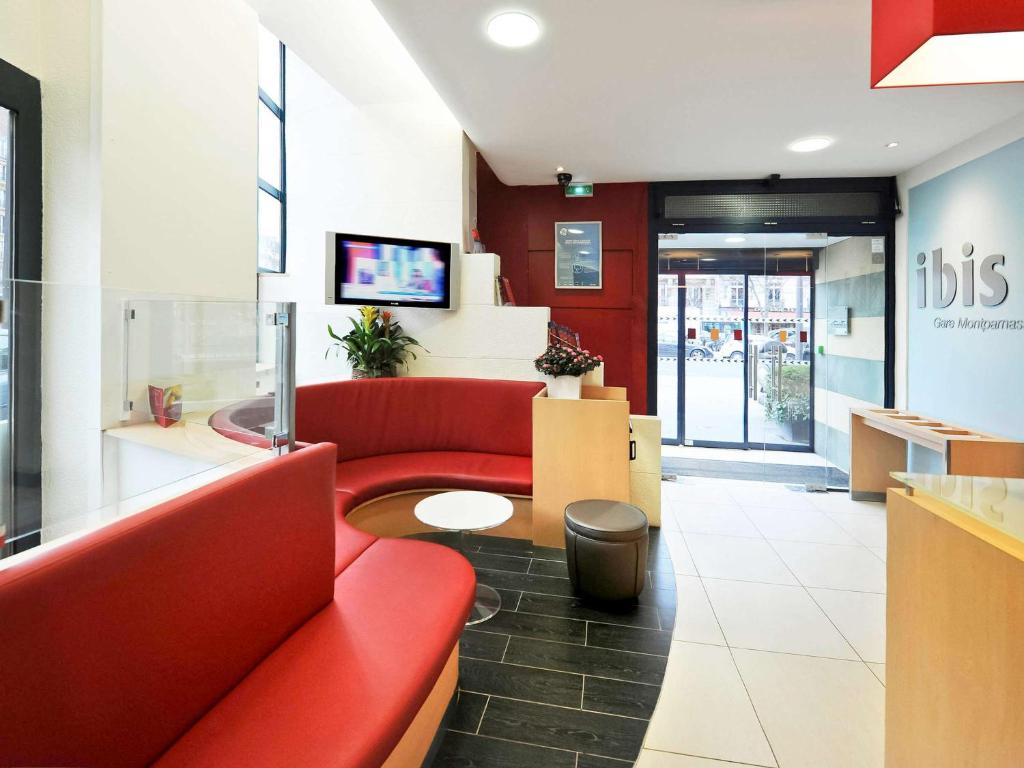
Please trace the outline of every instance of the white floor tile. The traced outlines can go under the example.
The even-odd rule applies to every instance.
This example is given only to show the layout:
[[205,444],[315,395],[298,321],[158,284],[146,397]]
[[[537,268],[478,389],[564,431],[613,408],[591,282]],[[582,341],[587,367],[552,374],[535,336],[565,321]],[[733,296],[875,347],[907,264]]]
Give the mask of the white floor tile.
[[884,762],[884,688],[864,663],[735,649],[736,662],[780,765],[785,768],[881,768]]
[[885,685],[886,679],[886,665],[884,664],[867,662],[867,665],[884,686]]
[[828,516],[864,546],[882,548],[887,547],[886,532],[886,518],[882,516],[848,512],[830,512]]
[[846,590],[884,593],[886,589],[886,565],[863,546],[850,546],[777,541],[773,540],[772,545],[785,563],[805,586]]
[[688,533],[701,533],[721,535],[761,538],[761,534],[744,512],[738,507],[726,507],[697,504],[693,505],[682,505],[674,512],[679,530]]
[[733,647],[856,660],[858,656],[803,587],[707,579],[704,583],[712,605],[728,644]]
[[[764,766],[776,766],[773,755],[738,674],[729,650],[723,647],[682,642],[673,642],[658,704],[647,732],[644,746],[648,749],[693,755]],[[864,672],[870,675],[869,671],[861,665]]]
[[700,579],[694,576],[676,576],[677,610],[672,639],[692,642],[725,645],[725,640]]
[[677,531],[665,530],[660,534],[668,546],[673,564],[674,572],[678,575],[684,575],[697,576],[697,570],[689,553],[682,534]]
[[817,508],[826,512],[843,512],[876,515],[885,515],[885,502],[853,501],[846,492],[830,492],[828,493],[820,493],[808,494],[811,503]]
[[796,580],[769,544],[761,539],[701,534],[683,534],[698,574],[705,577],[783,584],[798,584]]
[[818,543],[846,544],[851,545],[858,543],[855,539],[836,523],[823,513],[814,509],[789,509],[789,510],[747,507],[746,511],[747,515],[766,538],[772,539]]
[[730,486],[728,490],[731,497],[742,507],[763,507],[779,509],[809,509],[814,508],[809,498],[812,494],[786,490],[778,484],[772,484],[766,488],[755,488]]
[[870,593],[810,588],[809,591],[814,599],[864,661],[885,663],[885,615],[886,599],[885,595]]
[[869,547],[868,548],[871,552],[883,562],[887,561],[887,548]]
[[673,502],[716,504],[720,506],[737,506],[728,493],[725,486],[716,484],[699,484],[662,482],[662,497]]
[[634,768],[745,768],[751,764],[728,762],[705,758],[643,749]]

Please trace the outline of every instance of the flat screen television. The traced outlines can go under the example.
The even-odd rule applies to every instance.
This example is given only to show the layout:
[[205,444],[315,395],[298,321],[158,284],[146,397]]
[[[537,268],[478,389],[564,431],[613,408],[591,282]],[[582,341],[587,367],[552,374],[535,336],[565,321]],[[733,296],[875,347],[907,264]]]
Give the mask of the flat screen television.
[[326,274],[326,300],[328,304],[389,306],[452,309],[453,303],[456,244],[430,241],[341,233],[327,233]]

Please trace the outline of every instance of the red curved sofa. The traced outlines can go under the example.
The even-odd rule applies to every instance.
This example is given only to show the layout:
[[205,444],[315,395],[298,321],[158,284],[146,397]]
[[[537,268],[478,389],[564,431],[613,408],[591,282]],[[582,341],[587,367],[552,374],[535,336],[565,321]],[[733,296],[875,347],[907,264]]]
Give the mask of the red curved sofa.
[[532,496],[532,398],[545,386],[540,382],[453,378],[397,378],[343,381],[298,387],[296,391],[296,439],[303,442],[334,442],[338,447],[335,487],[337,494],[337,525],[336,568],[340,570],[359,549],[366,534],[345,522],[345,516],[364,502],[393,493],[427,489],[478,490],[517,496]]
[[[448,548],[423,542],[362,537],[359,552],[334,576],[335,446],[315,445],[249,469],[0,570],[0,713],[0,765],[223,768],[303,766],[341,768],[404,768],[418,761],[454,688],[457,642],[474,595],[475,577],[467,561]],[[414,731],[416,748],[407,752]]]

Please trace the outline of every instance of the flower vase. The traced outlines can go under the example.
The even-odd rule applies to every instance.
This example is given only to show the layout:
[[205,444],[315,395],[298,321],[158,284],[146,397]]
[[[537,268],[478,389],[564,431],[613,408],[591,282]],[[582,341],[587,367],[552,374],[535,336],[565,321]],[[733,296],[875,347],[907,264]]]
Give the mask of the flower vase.
[[580,399],[581,395],[582,378],[578,376],[563,375],[559,376],[546,376],[547,383],[548,397],[554,399]]
[[602,362],[598,367],[584,374],[581,381],[582,386],[604,386],[604,365]]

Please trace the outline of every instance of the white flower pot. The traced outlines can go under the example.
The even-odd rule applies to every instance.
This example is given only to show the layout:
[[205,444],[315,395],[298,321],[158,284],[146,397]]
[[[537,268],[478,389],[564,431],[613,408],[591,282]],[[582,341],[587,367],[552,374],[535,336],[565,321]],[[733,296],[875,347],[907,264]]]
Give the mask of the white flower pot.
[[582,380],[582,386],[604,386],[604,365],[602,362],[597,368],[583,375]]
[[582,382],[581,377],[575,376],[563,375],[561,376],[549,376],[545,377],[547,381],[548,398],[559,399],[580,399]]

